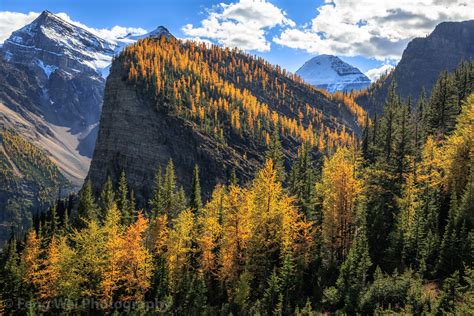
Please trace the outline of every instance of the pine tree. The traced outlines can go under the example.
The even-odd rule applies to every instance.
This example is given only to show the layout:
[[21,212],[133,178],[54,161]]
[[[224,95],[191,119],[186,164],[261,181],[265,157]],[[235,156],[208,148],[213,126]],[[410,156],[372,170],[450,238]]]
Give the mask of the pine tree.
[[457,103],[455,86],[452,77],[445,70],[439,77],[433,88],[429,104],[429,108],[427,112],[427,119],[429,131],[432,134],[448,135],[453,129],[455,124],[455,118],[460,110]]
[[369,269],[372,264],[369,254],[367,234],[365,206],[361,204],[357,218],[357,227],[354,236],[354,240],[347,256],[340,268],[340,273],[337,282],[337,288],[343,300],[345,312],[352,313],[358,312],[359,300],[367,284]]
[[409,157],[412,153],[412,136],[411,132],[412,126],[410,126],[411,117],[410,106],[409,104],[405,104],[400,106],[397,110],[396,125],[396,133],[393,140],[394,144],[395,157],[395,172],[397,176],[397,182],[401,184],[404,182],[405,173],[409,172]]
[[233,167],[231,173],[229,183],[229,185],[234,185],[234,186],[238,185],[238,179],[236,174],[236,170],[235,167]]
[[151,207],[152,212],[155,217],[159,215],[164,214],[164,205],[163,196],[164,190],[163,186],[162,173],[161,167],[160,165],[157,169],[155,176],[154,192],[152,197],[149,203]]
[[202,205],[201,190],[200,183],[199,168],[197,164],[196,164],[193,172],[193,176],[191,185],[190,206],[191,208],[195,213],[200,211],[202,209]]
[[130,223],[131,221],[130,202],[128,196],[128,186],[125,173],[126,172],[122,171],[119,179],[117,203],[122,215],[122,223],[126,225]]
[[137,213],[135,195],[133,188],[130,192],[129,207],[130,215],[133,219],[134,222],[137,218]]
[[49,227],[48,232],[50,237],[51,236],[57,235],[60,233],[59,226],[59,217],[57,213],[57,205],[58,204],[54,203],[50,210],[50,214]]
[[163,187],[163,204],[164,210],[167,214],[176,215],[177,210],[173,209],[176,199],[176,180],[173,161],[170,159],[166,167],[164,180]]
[[79,200],[78,211],[80,218],[87,220],[97,220],[97,207],[93,193],[92,188],[92,184],[90,180],[87,180],[84,187],[81,192]]
[[[22,278],[20,266],[19,257],[17,250],[17,242],[13,237],[9,242],[4,253],[2,253],[2,265],[0,268],[0,277],[1,283],[0,287],[1,291],[1,299],[8,299],[14,302],[18,299],[22,298],[21,294],[22,290]],[[16,304],[13,304],[10,308],[10,312],[16,311]]]
[[298,155],[297,159],[293,164],[290,172],[289,181],[289,192],[297,198],[298,203],[301,207],[304,213],[308,219],[313,219],[315,203],[315,184],[316,180],[315,178],[314,163],[311,154],[311,147],[307,144],[302,144],[298,151]]
[[369,153],[370,137],[369,133],[370,125],[369,115],[367,113],[366,115],[365,122],[362,137],[362,144],[361,148],[363,157],[364,159],[369,160]]
[[100,220],[104,220],[107,209],[108,210],[112,208],[115,203],[116,205],[115,199],[115,195],[113,187],[112,178],[108,177],[106,182],[103,187],[100,197],[100,203],[102,212],[101,213]]
[[277,181],[284,182],[286,175],[284,164],[284,156],[282,151],[282,147],[278,130],[278,127],[275,127],[272,133],[270,141],[266,153],[266,159],[271,159],[274,163],[275,169],[277,173]]
[[384,108],[384,113],[381,120],[381,133],[383,137],[382,143],[383,155],[383,159],[388,163],[390,163],[392,158],[393,150],[394,134],[396,114],[400,103],[399,97],[396,93],[396,83],[394,79],[390,86]]

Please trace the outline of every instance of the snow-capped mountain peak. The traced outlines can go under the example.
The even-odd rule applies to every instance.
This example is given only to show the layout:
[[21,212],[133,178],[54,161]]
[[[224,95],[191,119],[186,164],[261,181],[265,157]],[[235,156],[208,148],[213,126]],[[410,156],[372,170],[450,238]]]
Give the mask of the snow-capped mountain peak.
[[43,11],[33,22],[14,32],[5,42],[3,48],[4,55],[6,59],[16,63],[27,64],[36,64],[51,68],[60,68],[64,71],[69,73],[80,72],[98,72],[110,64],[114,53],[115,45],[103,39],[80,27],[72,24],[64,20],[48,11]]
[[174,36],[169,32],[167,28],[163,26],[158,26],[156,29],[148,33],[142,35],[128,36],[127,38],[135,41],[149,37],[155,38],[159,38],[160,36],[164,36],[168,39]]
[[106,79],[114,55],[119,54],[123,48],[143,38],[164,36],[168,38],[172,37],[171,33],[164,27],[160,26],[148,33],[141,35],[131,33],[123,37],[107,40],[77,25],[73,24],[50,12],[45,10],[31,23],[16,31],[6,40],[2,48],[3,54],[6,60],[16,63],[31,65],[37,65],[40,70],[42,69],[48,78],[55,69],[60,69],[65,72],[71,74],[83,72],[101,76]]
[[370,85],[371,80],[358,69],[341,60],[339,57],[331,55],[319,55],[306,62],[296,73],[304,79],[308,83],[319,88],[325,89],[329,92],[359,90],[365,88]]

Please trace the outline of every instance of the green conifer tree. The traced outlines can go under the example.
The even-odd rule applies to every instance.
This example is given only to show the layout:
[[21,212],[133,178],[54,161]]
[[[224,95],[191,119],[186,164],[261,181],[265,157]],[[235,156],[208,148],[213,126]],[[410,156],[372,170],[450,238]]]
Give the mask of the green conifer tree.
[[200,209],[202,209],[202,201],[201,192],[200,181],[199,168],[197,164],[196,164],[194,168],[192,181],[191,186],[190,205],[191,209],[195,212],[199,212]]
[[92,185],[90,180],[88,180],[80,194],[78,210],[79,217],[88,220],[97,220],[97,204],[96,204],[92,189]]

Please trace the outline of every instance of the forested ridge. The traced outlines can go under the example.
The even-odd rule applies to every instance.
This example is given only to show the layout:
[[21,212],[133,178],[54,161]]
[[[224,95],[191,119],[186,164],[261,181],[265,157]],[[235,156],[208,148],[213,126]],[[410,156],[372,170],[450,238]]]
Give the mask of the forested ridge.
[[[288,120],[279,112],[276,120],[265,102],[279,103],[277,95],[285,95],[284,82],[265,77],[267,73],[258,71],[261,63],[246,66],[238,52],[188,44],[186,51],[180,43],[162,39],[157,43],[146,39],[128,48],[120,57],[129,66],[126,80],[168,105],[175,114],[188,118],[204,131],[223,141],[230,125],[236,135],[251,135],[266,145],[266,161],[250,183],[240,183],[234,172],[227,183],[217,185],[210,199],[204,202],[199,183],[205,176],[195,166],[189,195],[177,185],[173,161],[155,175],[154,193],[147,206],[138,210],[125,171],[115,184],[110,178],[96,196],[90,182],[86,183],[77,200],[60,201],[47,212],[35,218],[33,226],[25,237],[13,236],[2,253],[1,288],[2,312],[57,312],[124,312],[176,314],[310,315],[326,312],[349,314],[471,314],[474,309],[473,231],[474,195],[474,104],[472,63],[461,64],[456,74],[442,73],[428,98],[420,97],[415,106],[400,98],[393,83],[384,104],[384,113],[373,118],[363,117],[361,138],[343,136],[344,130],[300,110],[308,107],[284,102],[277,107],[283,111],[301,111],[301,120]],[[285,167],[281,141],[287,135],[300,139],[302,143],[290,168]],[[250,74],[259,78],[261,100],[235,86],[237,81],[251,83]],[[228,53],[229,64],[224,68],[208,61]],[[329,96],[350,105],[353,99],[348,95]],[[315,131],[323,124],[334,129],[331,133],[319,134]],[[317,162],[311,151],[322,148],[324,156]],[[321,148],[316,139],[324,134]],[[465,81],[456,80],[460,71]],[[337,131],[337,140],[329,136]],[[248,67],[253,71],[239,71]]]
[[24,232],[31,224],[32,218],[31,214],[43,209],[58,197],[58,194],[61,187],[66,190],[68,189],[68,182],[57,167],[43,151],[19,135],[10,130],[0,130],[0,188],[1,186],[0,195],[1,199],[0,208],[2,211],[0,219],[2,229],[1,240],[6,241],[12,228],[16,228],[16,232]]
[[354,102],[344,98],[340,94],[332,95],[305,84],[299,77],[268,63],[262,59],[251,56],[236,49],[223,48],[216,46],[208,46],[190,41],[184,43],[173,38],[167,39],[161,36],[160,40],[146,39],[126,48],[119,58],[128,70],[128,81],[148,93],[149,97],[154,98],[158,108],[167,105],[170,112],[194,122],[199,128],[222,142],[226,142],[230,131],[243,137],[249,136],[268,145],[272,130],[277,129],[283,137],[292,137],[316,147],[321,151],[328,147],[333,148],[336,143],[346,144],[353,141],[354,131],[359,131],[364,122],[365,111]]

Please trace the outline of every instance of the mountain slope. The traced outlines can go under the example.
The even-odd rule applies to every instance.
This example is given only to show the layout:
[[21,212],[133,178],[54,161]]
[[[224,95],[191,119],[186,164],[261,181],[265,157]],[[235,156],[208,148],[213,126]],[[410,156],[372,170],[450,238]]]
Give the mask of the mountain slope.
[[430,35],[424,38],[417,38],[411,41],[403,53],[401,60],[390,75],[369,89],[367,93],[363,94],[357,98],[357,102],[360,104],[371,114],[382,111],[382,105],[388,92],[388,88],[394,79],[397,84],[397,91],[404,99],[410,96],[416,101],[424,87],[428,94],[442,71],[446,70],[450,72],[454,70],[463,60],[468,61],[474,59],[474,20],[461,22],[444,22],[438,25]]
[[7,240],[10,233],[10,228],[15,227],[16,232],[20,232],[25,226],[26,228],[31,219],[31,215],[28,211],[35,211],[46,205],[58,197],[59,190],[67,191],[70,187],[66,179],[43,151],[26,140],[22,137],[10,131],[0,131],[0,242]]
[[[29,123],[32,130],[28,135],[33,142],[50,153],[57,161],[63,172],[76,184],[80,185],[88,169],[95,141],[83,141],[94,137],[99,119],[105,80],[101,75],[101,70],[110,63],[114,54],[113,45],[83,29],[61,19],[48,11],[44,11],[38,18],[28,25],[13,33],[5,42],[2,48],[3,59],[0,63],[0,102]],[[37,139],[49,137],[57,146],[42,143]],[[64,155],[56,150],[64,151],[68,147],[68,154]],[[4,117],[10,114],[4,112]],[[14,123],[10,128],[16,128]]]
[[354,90],[360,90],[370,86],[370,79],[366,76],[358,69],[341,60],[340,58],[330,55],[319,55],[306,62],[302,67],[298,69],[296,73],[304,79],[308,83],[318,88],[324,89],[330,92],[340,91],[344,91],[348,92]]
[[64,174],[74,183],[80,186],[88,171],[96,139],[106,77],[114,55],[118,53],[125,47],[141,38],[161,36],[173,37],[166,28],[160,27],[149,33],[143,35],[129,34],[112,42],[101,38],[84,29],[66,21],[48,11],[44,11],[38,18],[28,25],[14,32],[5,42],[1,50],[0,69],[0,102],[5,108],[0,124],[19,131],[31,141],[48,152]]
[[245,181],[251,178],[264,159],[264,153],[272,132],[275,128],[279,130],[287,160],[294,158],[299,143],[308,142],[318,150],[331,150],[335,143],[352,142],[352,133],[361,131],[357,121],[349,108],[332,100],[330,96],[300,81],[299,77],[289,75],[279,68],[236,50],[224,49],[214,46],[210,48],[190,42],[183,43],[174,39],[146,39],[128,47],[114,62],[107,82],[98,138],[88,177],[98,190],[109,175],[115,181],[122,170],[126,172],[128,181],[142,206],[150,196],[156,169],[173,159],[179,182],[187,188],[195,163],[200,164],[203,190],[208,195],[216,183],[226,183],[233,168],[241,180]]

